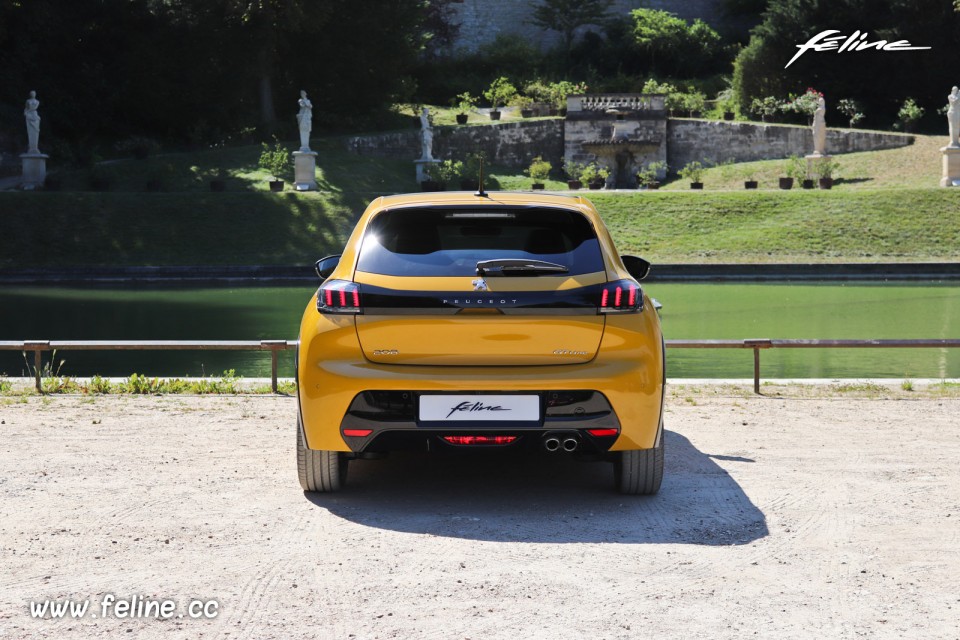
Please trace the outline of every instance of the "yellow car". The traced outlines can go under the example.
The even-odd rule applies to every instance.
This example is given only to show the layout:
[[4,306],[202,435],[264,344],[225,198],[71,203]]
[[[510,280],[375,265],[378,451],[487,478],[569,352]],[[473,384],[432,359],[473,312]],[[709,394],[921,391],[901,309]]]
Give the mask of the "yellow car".
[[620,257],[595,207],[583,197],[482,191],[401,195],[374,199],[359,220],[341,255],[318,260],[317,272],[323,282],[302,315],[297,356],[298,403],[297,452],[299,479],[304,491],[336,491],[345,484],[349,460],[379,457],[394,450],[491,450],[515,448],[613,461],[616,488],[627,494],[655,494],[661,485],[664,456],[663,421],[664,349],[658,314],[640,286],[651,265],[638,257]]

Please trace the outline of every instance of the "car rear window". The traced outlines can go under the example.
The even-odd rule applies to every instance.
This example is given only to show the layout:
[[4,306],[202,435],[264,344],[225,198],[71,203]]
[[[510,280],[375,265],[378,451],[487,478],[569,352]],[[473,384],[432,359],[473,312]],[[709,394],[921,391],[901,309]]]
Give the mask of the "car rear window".
[[536,259],[563,265],[568,268],[568,276],[604,271],[598,239],[591,224],[582,214],[570,210],[543,208],[503,209],[418,209],[389,210],[379,213],[368,226],[361,247],[357,267],[359,271],[394,276],[475,276],[477,261],[498,259]]

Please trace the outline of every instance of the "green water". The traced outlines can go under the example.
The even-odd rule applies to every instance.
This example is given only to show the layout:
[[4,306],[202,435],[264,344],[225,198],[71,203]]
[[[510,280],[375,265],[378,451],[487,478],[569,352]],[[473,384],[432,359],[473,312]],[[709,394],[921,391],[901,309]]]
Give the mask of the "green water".
[[[661,302],[664,333],[667,339],[807,338],[836,339],[960,338],[960,287],[955,284],[696,284],[650,283],[646,291]],[[297,287],[261,287],[202,289],[0,288],[0,340],[46,339],[57,340],[231,340],[296,339],[301,312],[315,288],[306,285]],[[767,350],[762,357],[764,377],[960,377],[960,349]],[[60,352],[53,363],[62,375],[83,376],[95,374],[118,376],[139,372],[163,376],[216,375],[230,368],[247,377],[269,375],[269,355],[252,352],[130,352],[124,353]],[[753,371],[751,351],[687,350],[668,350],[669,377],[750,377]],[[27,370],[20,353],[0,353],[0,372],[23,376]],[[292,376],[292,353],[281,355],[281,375]]]

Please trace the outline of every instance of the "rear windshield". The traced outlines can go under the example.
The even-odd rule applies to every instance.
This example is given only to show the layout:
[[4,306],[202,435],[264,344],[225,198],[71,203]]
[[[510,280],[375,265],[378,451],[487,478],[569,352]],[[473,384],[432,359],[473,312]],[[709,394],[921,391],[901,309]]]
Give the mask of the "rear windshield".
[[578,275],[603,271],[604,267],[596,234],[588,220],[577,212],[559,209],[532,208],[528,209],[482,210],[456,209],[405,209],[384,211],[377,215],[368,226],[361,248],[357,267],[359,271],[394,276],[476,276],[476,262],[499,259],[535,259],[563,265],[568,268],[568,275]]

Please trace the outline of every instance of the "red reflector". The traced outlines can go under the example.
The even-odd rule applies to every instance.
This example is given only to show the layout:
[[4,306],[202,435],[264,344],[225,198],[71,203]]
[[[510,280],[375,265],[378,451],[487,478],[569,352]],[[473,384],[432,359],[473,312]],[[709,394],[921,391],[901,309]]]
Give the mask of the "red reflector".
[[595,437],[609,437],[618,435],[618,429],[612,428],[599,428],[597,429],[588,429],[587,432],[591,435]]
[[372,433],[372,429],[343,429],[343,436],[358,437],[364,437],[368,436]]
[[505,445],[514,442],[518,436],[489,436],[481,435],[479,436],[444,436],[443,439],[451,444],[460,445]]

